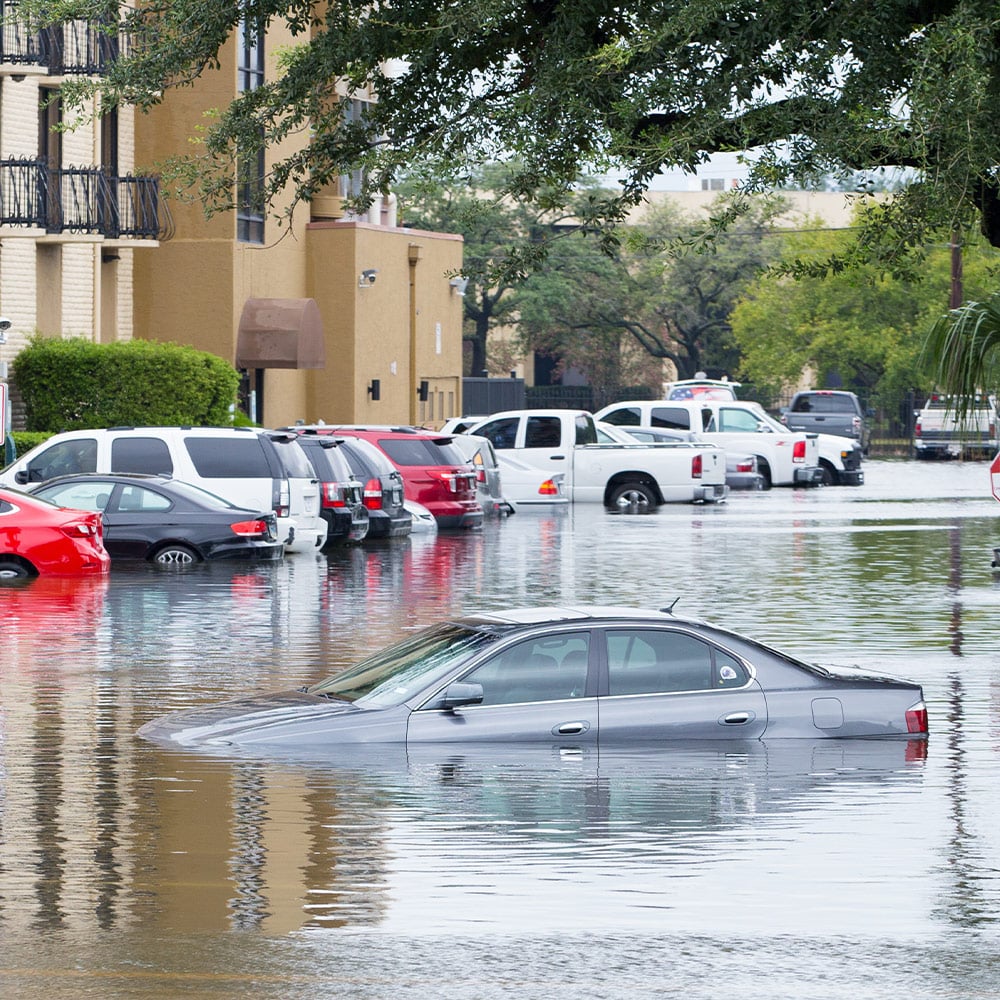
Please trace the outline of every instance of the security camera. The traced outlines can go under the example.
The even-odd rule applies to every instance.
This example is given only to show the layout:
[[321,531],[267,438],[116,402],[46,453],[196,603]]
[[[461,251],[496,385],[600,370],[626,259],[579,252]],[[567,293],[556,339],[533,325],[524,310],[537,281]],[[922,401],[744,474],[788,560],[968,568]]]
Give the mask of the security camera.
[[12,326],[12,321],[5,317],[0,317],[0,332],[4,332],[10,330]]
[[363,287],[376,283],[377,269],[366,269],[361,272],[359,283],[359,287]]

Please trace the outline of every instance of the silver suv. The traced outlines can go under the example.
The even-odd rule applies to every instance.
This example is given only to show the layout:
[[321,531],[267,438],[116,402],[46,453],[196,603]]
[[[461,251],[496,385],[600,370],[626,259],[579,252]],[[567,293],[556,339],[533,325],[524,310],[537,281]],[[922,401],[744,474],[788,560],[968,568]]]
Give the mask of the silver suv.
[[781,420],[790,430],[823,433],[845,437],[857,440],[866,456],[870,447],[870,429],[865,412],[857,396],[853,392],[838,390],[810,390],[796,393],[789,407],[782,410]]

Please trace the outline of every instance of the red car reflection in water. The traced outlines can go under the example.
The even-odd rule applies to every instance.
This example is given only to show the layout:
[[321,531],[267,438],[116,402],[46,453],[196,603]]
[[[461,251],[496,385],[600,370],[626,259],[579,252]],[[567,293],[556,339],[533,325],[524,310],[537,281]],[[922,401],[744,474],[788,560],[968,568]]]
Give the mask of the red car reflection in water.
[[54,575],[76,576],[108,573],[110,560],[103,543],[103,523],[99,513],[68,509],[16,490],[0,487],[0,581]]

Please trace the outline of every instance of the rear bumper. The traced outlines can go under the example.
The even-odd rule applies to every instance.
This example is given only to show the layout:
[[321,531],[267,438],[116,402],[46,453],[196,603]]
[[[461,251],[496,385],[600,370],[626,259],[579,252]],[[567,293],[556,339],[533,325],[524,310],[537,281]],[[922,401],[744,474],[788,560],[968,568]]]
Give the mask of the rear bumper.
[[694,502],[704,502],[708,503],[724,501],[727,497],[729,492],[729,487],[724,484],[709,484],[696,488]]
[[765,483],[764,478],[761,474],[749,472],[745,473],[738,472],[736,473],[727,474],[726,483],[731,491],[742,491],[747,490],[752,491],[759,490],[763,490]]
[[325,543],[327,535],[327,524],[322,518],[317,518],[318,526],[310,525],[305,527],[291,519],[291,530],[286,534],[282,534],[281,523],[279,519],[279,535],[283,540],[286,553],[296,553],[317,552]]
[[468,511],[457,513],[432,511],[439,529],[448,530],[455,530],[481,527],[483,520],[483,512],[481,508],[476,511]]
[[205,553],[206,560],[210,562],[240,560],[259,562],[279,561],[283,558],[285,547],[279,541],[260,541],[248,540],[237,543],[217,545]]
[[369,525],[367,538],[375,538],[398,537],[409,535],[412,529],[412,518],[406,510],[394,515],[384,511],[369,511]]
[[823,481],[823,470],[818,466],[813,467],[807,466],[794,469],[793,480],[793,484],[797,486],[801,486],[820,485]]
[[328,527],[326,546],[341,543],[360,542],[369,534],[370,520],[367,508],[359,506],[354,508],[323,509],[322,515]]

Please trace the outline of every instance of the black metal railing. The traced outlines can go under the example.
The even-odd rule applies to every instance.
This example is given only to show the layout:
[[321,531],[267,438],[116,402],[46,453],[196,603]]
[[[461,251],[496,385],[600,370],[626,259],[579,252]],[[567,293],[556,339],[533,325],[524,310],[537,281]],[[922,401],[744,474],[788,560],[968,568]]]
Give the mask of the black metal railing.
[[46,62],[47,50],[44,38],[38,33],[31,31],[25,19],[19,13],[19,0],[3,0],[0,4],[0,63],[12,65],[42,65]]
[[45,61],[50,73],[58,75],[99,75],[105,72],[108,66],[118,58],[122,51],[124,36],[119,32],[110,33],[100,25],[82,21],[74,21],[44,29],[42,33],[45,51]]
[[96,22],[72,21],[35,31],[20,11],[18,0],[0,0],[0,63],[16,65],[34,65],[45,66],[51,75],[101,75],[125,50],[127,36],[113,25],[109,27]]
[[46,172],[43,162],[33,159],[8,159],[0,161],[0,224],[27,226],[42,228],[46,227],[45,195],[46,189]]
[[110,239],[125,238],[159,240],[169,240],[175,231],[172,217],[160,191],[158,178],[153,176],[114,176],[97,167],[50,170],[42,159],[12,159],[0,160],[0,225],[38,227],[49,233],[95,233]]

